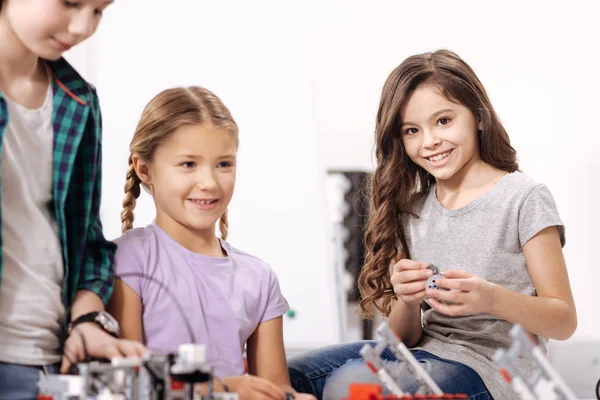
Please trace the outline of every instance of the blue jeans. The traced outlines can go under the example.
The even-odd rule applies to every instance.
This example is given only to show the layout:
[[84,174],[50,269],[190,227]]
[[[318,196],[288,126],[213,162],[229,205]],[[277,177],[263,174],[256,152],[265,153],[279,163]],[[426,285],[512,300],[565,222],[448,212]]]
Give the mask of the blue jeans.
[[[331,346],[288,358],[288,365],[292,386],[299,392],[310,393],[314,395],[320,400],[336,400],[348,397],[348,388],[351,383],[381,383],[378,377],[366,365],[359,353],[360,349],[367,343],[374,345],[374,341],[362,341]],[[424,351],[418,350],[411,350],[411,352],[438,385],[445,393],[452,394],[460,393],[467,394],[471,400],[493,400],[481,378],[472,368],[460,363],[443,359]],[[407,379],[401,384],[405,391],[413,393],[417,390],[417,382],[407,373]],[[398,362],[390,350],[386,349],[382,354],[382,358],[388,362],[396,364],[398,368],[404,368],[404,362]]]
[[0,362],[0,400],[36,400],[38,392],[37,384],[40,376],[40,372],[46,369],[47,373],[58,373],[60,365],[56,364],[44,367],[38,366],[29,366],[25,365],[4,363]]

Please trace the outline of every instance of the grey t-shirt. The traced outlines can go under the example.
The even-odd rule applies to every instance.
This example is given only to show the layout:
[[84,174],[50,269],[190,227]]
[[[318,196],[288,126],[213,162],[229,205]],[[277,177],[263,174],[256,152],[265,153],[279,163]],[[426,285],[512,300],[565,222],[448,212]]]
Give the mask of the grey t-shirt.
[[[522,173],[516,172],[504,176],[489,192],[458,210],[448,210],[442,207],[435,194],[435,185],[417,201],[415,210],[419,218],[405,217],[404,221],[411,258],[416,261],[432,263],[443,271],[449,269],[460,269],[468,271],[488,281],[505,286],[513,291],[532,296],[536,295],[522,250],[523,245],[540,231],[551,226],[559,227],[561,245],[565,244],[564,227],[558,213],[553,197],[545,185],[537,184]],[[460,362],[474,369],[482,378],[493,397],[497,399],[518,399],[517,395],[502,377],[493,361],[493,354],[497,349],[511,347],[510,331],[512,324],[486,313],[461,317],[446,316],[430,308],[423,315],[424,336],[418,347],[440,357]],[[517,367],[522,373],[527,373],[531,368],[530,360],[523,358],[518,360]],[[544,352],[547,347],[547,338],[535,337]]]

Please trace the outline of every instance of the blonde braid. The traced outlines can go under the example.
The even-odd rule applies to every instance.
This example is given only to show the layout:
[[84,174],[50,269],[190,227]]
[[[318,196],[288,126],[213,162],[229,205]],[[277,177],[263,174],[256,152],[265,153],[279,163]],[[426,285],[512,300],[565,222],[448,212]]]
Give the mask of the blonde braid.
[[226,209],[220,218],[219,225],[219,229],[221,233],[221,237],[223,241],[227,239],[228,231],[228,214],[227,209]]
[[133,228],[134,215],[133,211],[136,205],[136,200],[140,194],[140,187],[141,181],[135,171],[132,161],[132,157],[130,154],[129,159],[129,167],[126,176],[126,181],[124,188],[125,196],[123,202],[123,209],[121,213],[122,229],[122,233]]

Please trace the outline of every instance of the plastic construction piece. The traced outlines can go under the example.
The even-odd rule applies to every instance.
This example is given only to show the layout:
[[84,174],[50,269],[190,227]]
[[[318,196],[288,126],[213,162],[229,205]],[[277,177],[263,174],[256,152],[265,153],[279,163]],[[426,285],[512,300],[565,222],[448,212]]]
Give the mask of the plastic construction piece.
[[399,370],[384,362],[381,358],[381,353],[386,349],[387,345],[383,342],[379,342],[374,347],[367,344],[359,351],[362,357],[366,362],[368,367],[376,374],[377,374],[382,382],[388,389],[391,393],[397,396],[403,396],[405,393],[399,385],[398,383],[401,377]]
[[440,395],[444,393],[427,372],[423,368],[406,346],[394,332],[389,328],[388,324],[384,322],[377,328],[377,333],[390,349],[398,361],[406,361],[409,372],[415,377],[419,383],[419,388],[416,393],[435,394]]
[[[427,289],[435,289],[442,290],[459,292],[461,290],[455,289],[451,289],[443,288],[438,286],[437,281],[441,279],[448,279],[442,275],[436,274],[430,277],[427,281],[425,285],[426,290]],[[442,303],[450,305],[454,304],[453,302],[445,301]],[[428,300],[432,296],[425,296],[424,300]]]
[[[550,364],[539,347],[535,343],[531,336],[521,326],[517,324],[513,326],[510,332],[513,339],[513,343],[509,349],[498,349],[494,355],[494,360],[500,368],[499,370],[506,381],[512,384],[513,388],[522,400],[578,400],[575,395]],[[520,374],[515,365],[516,360],[521,357],[531,358],[533,367],[532,372],[528,377]]]
[[429,264],[426,268],[431,270],[433,273],[433,275],[439,275],[440,273],[440,271],[438,267],[433,264]]
[[[381,394],[381,385],[369,385],[353,384],[349,387],[351,400],[372,399],[459,399],[468,398],[463,394],[445,394],[431,377],[424,369],[401,340],[389,327],[385,321],[377,328],[377,333],[381,340],[374,346],[367,344],[359,352],[371,370],[378,375],[385,387],[391,392],[391,396]],[[402,376],[406,371],[417,381],[418,387],[415,394],[411,394],[401,386]],[[399,368],[393,363],[385,363],[380,356],[387,347],[391,350],[399,362],[404,362],[407,368]]]
[[[205,361],[205,346],[186,344],[180,346],[177,354],[151,354],[143,359],[137,358],[115,359],[110,362],[93,362],[77,364],[78,375],[67,375],[41,374],[38,384],[39,394],[36,400],[169,400],[193,398],[203,400],[239,400],[238,393],[213,392],[213,378],[212,367]],[[198,383],[206,383],[206,394],[200,394],[194,385]]]
[[397,396],[393,395],[383,395],[381,385],[375,384],[364,384],[354,383],[349,386],[349,395],[345,400],[428,400],[451,399],[468,399],[467,394],[445,394],[441,395],[431,394],[421,394]]
[[439,287],[437,283],[439,281],[437,280],[445,279],[445,277],[441,275],[432,275],[427,281],[425,287],[426,285],[426,289],[432,289],[447,290],[449,291],[450,289]]

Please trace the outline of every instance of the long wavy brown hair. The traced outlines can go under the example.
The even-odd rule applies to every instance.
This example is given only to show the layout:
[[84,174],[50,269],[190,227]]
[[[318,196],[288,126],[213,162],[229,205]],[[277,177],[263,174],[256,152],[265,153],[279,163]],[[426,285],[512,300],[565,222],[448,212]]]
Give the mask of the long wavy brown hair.
[[411,258],[402,220],[404,215],[417,216],[413,208],[413,201],[418,195],[426,193],[435,181],[434,177],[413,162],[406,153],[401,135],[402,117],[400,112],[403,105],[412,92],[421,84],[435,85],[447,99],[467,107],[482,124],[483,129],[479,133],[479,147],[481,159],[493,167],[509,172],[518,171],[518,166],[515,149],[511,146],[509,138],[497,115],[483,86],[470,66],[455,53],[447,50],[439,50],[434,52],[415,55],[404,60],[389,76],[384,85],[377,115],[375,133],[376,167],[370,183],[370,201],[369,216],[365,235],[366,259],[360,274],[358,284],[361,295],[360,305],[364,317],[371,318],[374,307],[387,317],[391,311],[392,303],[396,298],[390,280],[389,270],[392,262],[396,262],[401,250],[404,258]]
[[[125,195],[121,214],[122,228],[122,233],[133,227],[134,215],[133,211],[142,185],[147,191],[151,192],[139,178],[132,162],[132,158],[135,153],[143,160],[151,161],[156,149],[177,129],[182,126],[206,123],[211,123],[215,126],[224,129],[231,134],[237,147],[239,141],[238,136],[238,127],[228,109],[214,93],[202,87],[192,86],[172,88],[162,91],[151,100],[144,110],[132,139],[130,146],[129,166],[126,175],[126,182],[124,186]],[[228,229],[227,209],[219,219],[219,230],[224,241],[227,237]]]

